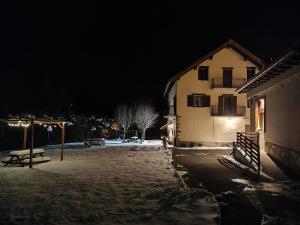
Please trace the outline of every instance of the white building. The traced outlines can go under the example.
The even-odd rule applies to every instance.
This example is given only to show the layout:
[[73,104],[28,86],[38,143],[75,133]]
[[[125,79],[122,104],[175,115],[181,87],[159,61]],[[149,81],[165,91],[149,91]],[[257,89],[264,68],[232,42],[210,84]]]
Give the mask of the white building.
[[250,129],[250,111],[247,106],[246,94],[237,94],[234,90],[244,83],[263,67],[264,63],[256,56],[231,39],[224,43],[198,60],[170,79],[166,86],[164,94],[168,101],[169,111],[168,117],[170,122],[174,124],[176,143],[177,145],[194,143],[198,143],[206,145],[217,145],[228,144],[235,140],[236,132],[243,132]]

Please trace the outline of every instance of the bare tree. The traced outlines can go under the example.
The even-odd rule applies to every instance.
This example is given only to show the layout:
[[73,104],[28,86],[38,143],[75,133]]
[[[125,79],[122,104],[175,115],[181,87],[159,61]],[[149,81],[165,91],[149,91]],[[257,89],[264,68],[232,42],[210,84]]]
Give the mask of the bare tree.
[[122,128],[124,134],[123,138],[123,142],[124,140],[127,132],[129,128],[132,124],[134,119],[134,116],[132,108],[126,104],[121,104],[116,108],[115,115],[115,120],[118,125]]
[[141,103],[140,103],[135,106],[135,110],[134,121],[139,129],[140,129],[142,133],[141,141],[142,143],[145,139],[146,130],[149,128],[153,127],[157,121],[159,115],[155,112],[153,106],[148,103],[143,102]]

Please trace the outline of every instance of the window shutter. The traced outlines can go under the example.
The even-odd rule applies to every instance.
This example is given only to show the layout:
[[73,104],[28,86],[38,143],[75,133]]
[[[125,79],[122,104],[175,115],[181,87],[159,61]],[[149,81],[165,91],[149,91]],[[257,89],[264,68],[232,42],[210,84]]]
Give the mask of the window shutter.
[[223,111],[224,106],[223,97],[224,96],[218,96],[218,115],[221,115]]
[[210,107],[210,96],[209,95],[205,95],[204,98],[204,107]]
[[233,96],[233,109],[235,115],[237,112],[237,96]]
[[193,106],[193,95],[188,95],[187,98],[187,106]]

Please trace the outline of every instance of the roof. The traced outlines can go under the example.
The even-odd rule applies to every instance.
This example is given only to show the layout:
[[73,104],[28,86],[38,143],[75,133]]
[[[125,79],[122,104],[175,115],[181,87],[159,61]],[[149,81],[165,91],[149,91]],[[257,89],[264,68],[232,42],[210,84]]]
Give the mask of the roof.
[[299,64],[300,62],[300,48],[299,43],[295,43],[289,50],[267,67],[264,70],[257,74],[236,90],[236,92],[241,93],[246,93],[257,87],[282,74],[286,71]]
[[4,119],[0,119],[1,122],[5,122],[14,127],[26,127],[30,126],[31,123],[35,124],[44,125],[48,125],[53,124],[62,125],[66,123],[66,121],[64,120],[55,119],[45,118],[26,117],[25,117],[11,117],[13,118]]
[[178,79],[189,71],[197,66],[201,63],[208,59],[215,54],[225,48],[231,48],[233,49],[250,61],[259,67],[260,69],[264,67],[264,62],[252,53],[243,47],[233,40],[229,39],[221,45],[212,51],[211,51],[199,59],[189,66],[188,66],[178,73],[173,76],[168,82],[167,84],[164,92],[164,96],[166,96],[168,92],[169,92],[173,85]]

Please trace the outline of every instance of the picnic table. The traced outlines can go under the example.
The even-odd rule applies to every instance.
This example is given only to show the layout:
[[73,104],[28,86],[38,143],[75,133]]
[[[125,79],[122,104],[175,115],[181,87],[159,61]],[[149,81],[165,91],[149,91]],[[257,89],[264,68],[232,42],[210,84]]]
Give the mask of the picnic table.
[[87,140],[86,138],[85,144],[89,146],[90,148],[91,146],[92,145],[101,145],[99,146],[105,145],[105,139],[101,138],[88,138]]
[[134,136],[130,138],[130,141],[135,142],[135,143],[138,142],[138,137],[136,136]]
[[[3,158],[2,161],[5,165],[6,166],[9,164],[14,164],[23,166],[30,163],[30,150],[28,149],[24,150],[11,151],[8,156],[8,157]],[[33,153],[32,160],[33,163],[46,162],[51,160],[51,158],[50,157],[46,157],[43,155],[45,151],[43,150],[45,149],[36,148],[38,149],[33,149]]]

